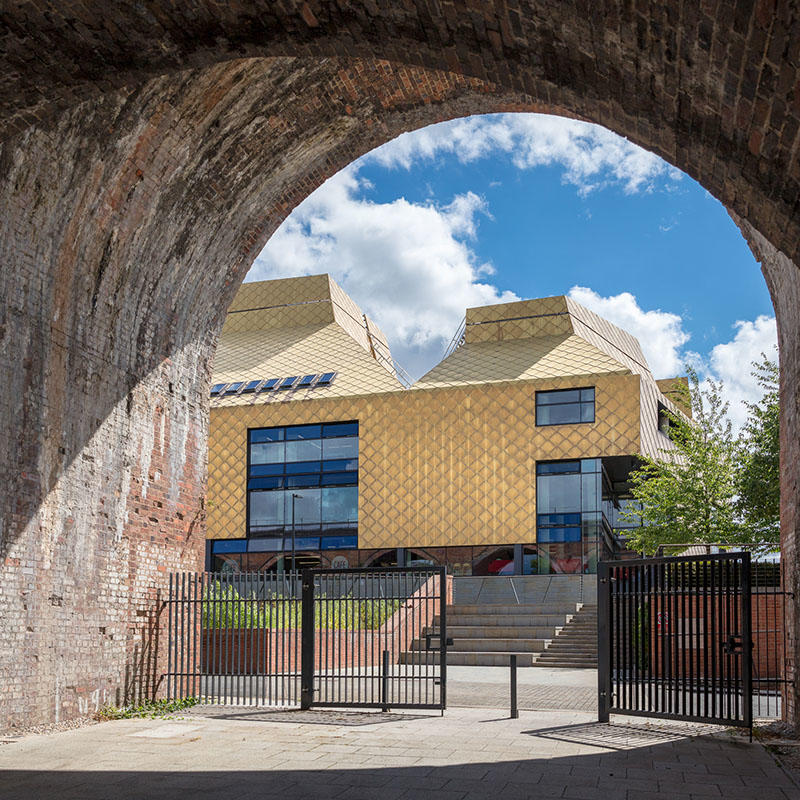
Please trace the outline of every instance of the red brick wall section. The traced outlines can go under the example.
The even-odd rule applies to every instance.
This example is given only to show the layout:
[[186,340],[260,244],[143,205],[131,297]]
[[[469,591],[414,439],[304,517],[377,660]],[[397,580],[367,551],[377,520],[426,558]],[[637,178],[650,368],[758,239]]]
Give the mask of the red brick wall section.
[[[538,110],[590,119],[627,136],[689,173],[733,212],[752,247],[763,256],[781,328],[784,409],[783,526],[787,579],[799,604],[797,557],[800,445],[800,324],[796,289],[800,246],[800,19],[791,3],[762,0],[751,3],[553,2],[452,4],[433,9],[427,0],[380,4],[326,0],[221,5],[210,0],[164,2],[154,16],[146,4],[31,0],[4,10],[0,24],[0,412],[4,426],[0,457],[0,728],[18,727],[87,713],[104,700],[122,698],[154,656],[147,596],[164,589],[166,570],[201,568],[209,361],[228,302],[264,242],[293,208],[326,179],[358,156],[408,129],[467,114],[503,110]],[[796,637],[789,648],[792,665],[800,654]],[[794,696],[785,705],[792,720],[798,707]]]
[[[410,650],[413,638],[421,638],[425,628],[432,628],[438,609],[439,576],[431,578],[416,592],[377,630],[315,630],[315,670],[351,669],[357,667],[380,667],[383,650],[389,650],[393,663],[398,663],[400,654]],[[202,634],[201,671],[207,674],[273,674],[277,672],[301,672],[301,634],[299,630],[251,629],[203,629]],[[446,598],[452,603],[452,576],[447,576]]]
[[[725,656],[721,643],[732,633],[738,636],[741,628],[733,622],[739,601],[736,597],[729,603],[722,601],[715,606],[716,614],[699,596],[673,595],[663,608],[654,597],[647,662],[654,677],[665,674],[686,678],[733,678],[735,669],[741,670],[739,656]],[[753,638],[753,679],[780,681],[784,675],[784,605],[782,596],[774,593],[754,592],[751,598],[751,622]]]

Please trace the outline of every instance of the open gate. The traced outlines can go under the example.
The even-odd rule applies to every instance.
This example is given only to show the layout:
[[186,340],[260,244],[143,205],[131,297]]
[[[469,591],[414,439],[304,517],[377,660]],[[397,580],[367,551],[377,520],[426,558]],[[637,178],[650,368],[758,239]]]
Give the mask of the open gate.
[[404,568],[384,569],[310,569],[303,573],[304,631],[313,630],[314,635],[303,635],[302,708],[317,706],[338,707],[444,709],[446,705],[446,576],[444,568]]
[[315,707],[419,708],[444,710],[446,703],[446,625],[447,579],[444,567],[443,568],[313,569],[297,573],[178,573],[171,575],[167,602],[168,652],[165,688],[168,698],[194,696],[204,703],[308,708]]
[[750,553],[737,553],[601,562],[598,568],[598,642],[599,646],[598,703],[599,721],[608,721],[610,713],[712,723],[752,728],[752,677],[751,574]]

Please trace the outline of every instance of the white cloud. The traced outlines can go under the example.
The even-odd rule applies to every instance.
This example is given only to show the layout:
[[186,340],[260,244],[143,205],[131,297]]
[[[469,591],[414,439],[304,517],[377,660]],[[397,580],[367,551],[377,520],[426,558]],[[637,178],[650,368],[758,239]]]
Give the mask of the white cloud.
[[571,298],[628,332],[638,339],[651,370],[657,378],[673,377],[683,372],[686,357],[682,350],[691,336],[683,330],[681,316],[660,310],[645,310],[641,308],[635,296],[627,292],[605,297],[587,287],[573,286],[568,293]]
[[761,391],[756,380],[752,375],[752,362],[760,360],[762,352],[772,359],[776,359],[777,333],[775,318],[761,315],[753,321],[737,321],[734,326],[736,333],[733,339],[728,342],[716,345],[710,352],[707,362],[707,372],[724,383],[726,399],[730,402],[729,416],[736,430],[744,424],[747,414],[745,402],[755,402],[761,397]]
[[576,120],[541,114],[517,113],[477,116],[445,122],[402,135],[365,156],[365,160],[378,163],[388,168],[397,167],[410,168],[416,161],[429,160],[446,153],[455,155],[463,164],[479,159],[504,154],[520,169],[557,165],[563,168],[563,181],[575,185],[583,195],[608,184],[620,184],[627,193],[653,190],[658,180],[676,181],[681,179],[681,173],[653,154],[600,126]]
[[355,168],[351,167],[330,179],[299,206],[272,237],[249,272],[247,281],[329,272],[388,335],[394,357],[416,378],[436,364],[464,315],[466,307],[516,300],[516,294],[502,291],[484,279],[494,272],[490,264],[480,263],[468,243],[475,238],[480,217],[488,213],[484,201],[472,192],[455,196],[448,205],[410,203],[402,197],[388,203],[374,203],[361,196],[362,183]]
[[752,365],[765,352],[771,359],[776,357],[777,334],[775,318],[762,315],[751,321],[737,321],[733,326],[736,332],[731,340],[716,345],[705,357],[696,352],[685,349],[690,337],[683,329],[683,320],[679,315],[661,310],[643,310],[633,295],[627,292],[605,298],[589,288],[576,286],[568,293],[573,299],[632,334],[638,339],[650,367],[656,378],[672,377],[684,373],[687,363],[697,370],[702,382],[710,378],[723,383],[725,399],[729,402],[729,417],[736,432],[744,425],[747,414],[745,402],[755,402],[761,397],[761,390],[752,375]]

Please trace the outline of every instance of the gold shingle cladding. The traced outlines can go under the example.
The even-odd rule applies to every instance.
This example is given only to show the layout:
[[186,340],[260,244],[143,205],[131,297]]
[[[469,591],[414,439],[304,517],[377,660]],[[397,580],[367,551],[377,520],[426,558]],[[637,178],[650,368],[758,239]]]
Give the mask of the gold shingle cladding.
[[[563,378],[538,381],[503,382],[326,399],[310,402],[220,407],[211,409],[209,456],[208,531],[211,538],[238,538],[246,536],[246,454],[248,428],[345,420],[359,421],[359,547],[364,548],[463,545],[535,541],[535,466],[537,460],[625,455],[639,451],[639,376],[619,374],[590,376],[589,381]],[[535,390],[588,385],[596,387],[596,423],[535,427]]]
[[[274,282],[276,293],[266,283],[245,285],[228,318],[215,365],[215,381],[242,380],[335,370],[340,373],[332,387],[212,401],[209,443],[208,535],[213,538],[246,537],[247,430],[251,428],[351,420],[359,421],[359,548],[447,546],[535,542],[536,461],[658,453],[670,443],[657,429],[657,403],[666,401],[653,378],[636,339],[564,296],[467,310],[465,343],[411,388],[404,391],[374,349],[389,351],[385,338],[328,276]],[[595,423],[535,426],[535,391],[595,386]]]
[[390,350],[384,334],[358,307],[328,275],[297,278],[243,284],[230,309],[223,328],[214,363],[213,383],[223,383],[336,372],[336,379],[331,386],[212,398],[212,407],[231,405],[272,404],[300,400],[399,390],[404,389],[393,372]]

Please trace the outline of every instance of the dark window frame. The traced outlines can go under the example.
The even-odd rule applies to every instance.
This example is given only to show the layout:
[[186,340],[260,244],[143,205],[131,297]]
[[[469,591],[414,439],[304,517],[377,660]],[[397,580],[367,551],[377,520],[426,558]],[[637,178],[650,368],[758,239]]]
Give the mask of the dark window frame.
[[[571,387],[564,389],[539,390],[535,392],[534,404],[535,408],[535,426],[540,427],[549,427],[557,425],[574,424],[594,424],[596,420],[596,409],[597,397],[596,386],[582,386],[580,387]],[[540,421],[540,407],[552,407],[574,406],[578,413],[578,419],[561,422],[546,422]],[[578,392],[578,399],[561,403],[550,403],[542,402],[540,398],[548,397],[561,392]],[[591,419],[583,420],[583,408],[591,405]],[[581,392],[592,390],[592,401],[581,399]]]
[[[359,487],[359,459],[334,459],[328,461],[337,463],[336,472],[329,472],[325,470],[326,461],[312,462],[320,465],[319,471],[320,481],[317,487],[293,487],[288,485],[287,478],[298,476],[286,471],[286,465],[305,462],[281,462],[283,468],[279,474],[268,476],[251,475],[251,467],[262,467],[266,465],[253,465],[251,461],[251,449],[253,444],[265,443],[251,441],[253,431],[283,431],[278,439],[268,440],[283,442],[290,441],[286,434],[287,429],[318,428],[320,432],[320,440],[343,438],[355,438],[360,441],[360,428],[359,421],[350,419],[327,422],[291,425],[248,427],[246,431],[247,441],[245,488],[246,499],[245,516],[245,539],[263,538],[258,533],[252,534],[250,526],[251,492],[290,491],[295,488],[313,488],[326,489]],[[281,478],[283,485],[269,488],[250,488],[250,481],[267,477]],[[323,474],[330,479],[335,475],[341,476],[343,480],[322,483]],[[348,469],[340,465],[342,461],[354,462],[354,469]],[[320,521],[320,535],[325,536],[324,529],[325,522]],[[356,525],[354,536],[358,537],[358,519]],[[288,535],[284,530],[283,536]]]

